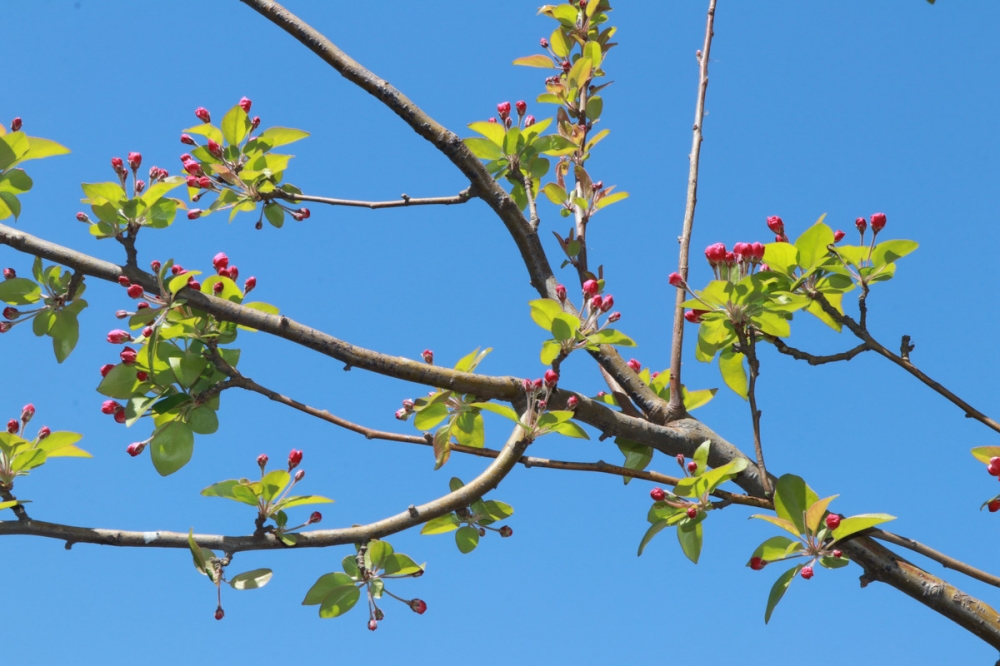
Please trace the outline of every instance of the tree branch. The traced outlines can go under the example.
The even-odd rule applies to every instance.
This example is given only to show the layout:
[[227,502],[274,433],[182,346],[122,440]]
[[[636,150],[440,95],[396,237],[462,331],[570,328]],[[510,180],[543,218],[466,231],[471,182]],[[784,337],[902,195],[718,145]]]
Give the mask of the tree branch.
[[838,361],[848,361],[861,353],[872,349],[866,341],[857,346],[847,351],[829,355],[815,355],[808,353],[787,345],[784,341],[779,338],[771,336],[764,336],[764,340],[771,343],[779,353],[791,356],[795,359],[805,361],[810,365],[815,366]]
[[467,203],[472,198],[471,187],[453,196],[422,198],[413,198],[403,193],[400,199],[385,201],[368,201],[341,199],[301,194],[293,194],[277,189],[267,194],[268,198],[280,199],[297,202],[306,201],[336,206],[362,207],[372,209],[376,209],[428,205],[450,205]]
[[955,570],[980,581],[1000,588],[1000,578],[946,555],[912,539],[876,528],[872,528],[865,533],[871,537],[901,546],[918,553],[938,562],[946,568]]
[[[686,283],[689,273],[689,252],[697,199],[700,152],[704,114],[704,106],[708,83],[708,67],[712,38],[714,34],[714,20],[716,0],[710,0],[708,9],[703,49],[696,54],[699,62],[699,81],[692,141],[686,203],[680,243],[678,271]],[[683,338],[685,321],[683,317],[683,303],[686,299],[686,292],[682,289],[676,289],[671,348],[670,404],[669,409],[671,415],[685,415],[681,386],[681,377]]]
[[764,494],[768,497],[772,497],[772,489],[769,481],[763,453],[760,431],[760,424],[761,410],[758,409],[756,399],[756,384],[759,373],[760,364],[756,354],[756,347],[755,330],[751,327],[744,329],[741,325],[735,328],[739,341],[740,350],[746,356],[750,372],[747,390],[747,394],[751,415],[755,452]]
[[[523,437],[525,432],[517,425],[496,459],[479,476],[463,487],[436,500],[370,524],[330,530],[319,530],[299,533],[295,549],[333,546],[366,542],[373,538],[382,538],[467,506],[495,488],[514,467],[530,442]],[[188,534],[168,531],[142,532],[76,527],[31,520],[26,522],[14,521],[0,521],[0,535],[26,535],[65,540],[68,548],[78,542],[122,547],[189,548]],[[222,551],[228,554],[245,551],[270,550],[289,548],[271,534],[265,533],[258,536],[231,536],[198,534],[193,537],[199,546]]]

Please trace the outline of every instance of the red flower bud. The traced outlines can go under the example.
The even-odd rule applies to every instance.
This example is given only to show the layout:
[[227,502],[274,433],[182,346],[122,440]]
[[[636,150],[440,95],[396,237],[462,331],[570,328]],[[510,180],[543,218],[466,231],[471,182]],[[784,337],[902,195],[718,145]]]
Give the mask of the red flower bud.
[[12,307],[5,307],[3,311],[3,317],[9,320],[13,320],[18,317],[20,313],[16,308]]
[[611,323],[617,322],[621,317],[621,313],[616,311],[617,312],[612,312],[608,317],[608,322]]
[[238,277],[239,273],[238,267],[234,265],[228,266],[225,276],[230,278],[230,279],[235,281]]
[[544,383],[542,378],[537,378],[539,379],[536,379],[532,382],[534,390],[538,390],[542,388]]
[[547,402],[544,400],[538,400],[537,403],[537,407],[539,411],[545,411],[547,407]]
[[212,139],[208,139],[207,145],[208,151],[217,157],[220,157],[222,154],[222,147],[217,142]]
[[19,422],[15,419],[10,419],[7,424],[7,432],[11,434],[15,434],[19,431],[20,426]]
[[0,333],[5,333],[9,331],[12,327],[12,323],[5,321],[0,321]]
[[807,580],[811,579],[814,575],[813,567],[809,566],[806,566],[801,569],[800,573],[801,577]]
[[577,407],[578,403],[578,399],[575,395],[571,396],[567,399],[566,406],[568,410],[573,410]]
[[762,569],[767,565],[766,561],[756,556],[751,558],[749,566],[752,570],[758,571]]
[[136,377],[138,381],[143,382],[147,381],[149,377],[148,373],[144,371],[137,371],[136,373]]
[[[838,549],[836,549],[832,551],[832,553],[833,557],[837,558],[841,558],[843,555],[842,551]],[[998,508],[1000,508],[1000,503],[998,503]]]
[[828,529],[832,530],[836,530],[839,526],[841,522],[841,517],[835,514],[830,514],[826,516],[825,523]]
[[201,287],[201,283],[194,279],[194,277],[190,277],[187,283],[187,287],[191,289],[196,291],[200,291]]
[[304,207],[299,209],[298,210],[299,215],[300,213],[301,219],[308,219],[311,215],[311,213],[309,209]]
[[242,97],[238,103],[239,106],[248,114],[252,105],[252,101],[246,97]]
[[727,252],[725,245],[721,243],[716,243],[707,247],[705,251],[705,255],[711,266],[714,266],[725,261],[725,259]]
[[682,454],[677,454],[676,456],[676,460],[679,466],[684,467],[685,463],[685,456]]
[[116,329],[109,332],[106,338],[109,343],[116,344],[121,344],[132,340],[131,336],[127,331]]
[[196,116],[204,123],[211,123],[211,117],[209,112],[206,108],[202,107],[198,107],[194,112]]
[[107,375],[115,366],[114,364],[104,364],[100,369],[100,373],[102,377],[106,377]]
[[987,465],[987,469],[988,473],[994,476],[1000,476],[1000,457],[992,457]]
[[842,240],[845,236],[846,235],[844,231],[840,230],[836,230],[834,233],[834,242],[838,242]]
[[536,123],[536,118],[532,115],[527,115],[524,122],[524,127],[526,128],[532,126]]
[[614,304],[614,300],[613,295],[608,295],[604,296],[602,303],[600,307],[601,312],[606,312],[612,308]]
[[560,66],[564,72],[569,72],[572,68],[572,64],[567,60],[565,60],[561,62]]
[[183,169],[191,175],[200,177],[203,173],[200,163],[193,160],[190,160],[183,162]]
[[34,415],[36,410],[32,403],[29,403],[22,408],[21,421],[25,423],[28,423]]
[[125,319],[125,318],[129,317],[130,313],[123,309],[121,310],[117,310],[115,315],[117,319]]
[[683,315],[685,319],[690,323],[700,323],[702,320],[702,315],[708,312],[704,310],[688,310]]
[[146,326],[142,331],[142,335],[146,337],[147,338],[151,337],[153,335],[154,329],[150,326]]
[[141,165],[142,157],[141,153],[137,152],[129,152],[127,157],[129,165],[133,170],[137,170]]
[[560,301],[564,301],[566,298],[566,290],[565,286],[561,284],[557,284],[555,290],[557,297]]
[[122,275],[118,276],[117,280],[120,285],[127,288],[132,285],[130,281],[126,276]]
[[506,538],[512,536],[513,532],[512,528],[505,525],[499,528],[499,533],[501,537]]
[[149,303],[144,301],[142,301],[137,304],[137,310],[141,310],[150,307]]
[[549,47],[549,43],[547,39],[543,37],[540,40],[540,46],[543,48],[547,48]]
[[497,110],[499,115],[502,119],[506,119],[509,115],[511,108],[510,102],[505,101],[497,105]]
[[523,116],[525,114],[527,105],[525,101],[520,100],[515,103],[515,107],[517,112],[519,116]]
[[303,453],[301,450],[293,449],[289,452],[288,461],[289,471],[293,469],[299,465],[303,457]]
[[777,235],[784,235],[784,227],[783,222],[781,218],[777,216],[769,216],[766,221],[767,226],[771,231]]
[[547,386],[551,387],[555,385],[559,380],[559,374],[551,369],[547,369],[544,375],[544,381]]
[[883,213],[876,213],[871,216],[871,226],[873,233],[878,233],[885,227],[886,223],[886,215]]
[[217,295],[222,293],[225,285],[220,280],[212,285],[212,289],[213,293]]
[[370,619],[367,626],[369,630],[374,631],[377,629],[378,624],[376,620],[374,619]]
[[216,620],[221,620],[223,619],[225,614],[223,609],[220,605],[216,610],[214,616]]
[[129,455],[133,457],[140,455],[146,446],[146,442],[134,442],[128,446],[126,450]]
[[134,284],[129,286],[127,290],[127,294],[132,298],[136,299],[141,297],[144,293],[144,288],[140,285]]
[[693,474],[697,471],[698,467],[698,463],[692,460],[687,463],[686,468],[689,473]]
[[201,216],[202,212],[200,209],[195,208],[188,211],[187,216],[188,220],[193,220],[197,219]]
[[113,400],[107,400],[102,403],[101,410],[102,414],[113,414],[122,408],[118,403]]
[[172,275],[178,275],[186,271],[180,264],[173,264],[170,270]]
[[186,179],[186,183],[188,187],[193,188],[200,188],[199,182],[199,178],[195,176],[189,175]]
[[203,189],[212,189],[213,183],[211,179],[207,176],[202,176],[197,179],[198,188]]
[[497,121],[495,117],[490,117],[487,121],[488,123],[497,124]]
[[122,173],[124,170],[124,163],[121,157],[112,157],[111,162],[112,166],[116,173]]
[[603,304],[603,300],[601,295],[596,295],[590,300],[590,305],[592,310],[597,311],[601,310]]
[[313,524],[321,522],[322,518],[322,514],[318,511],[314,511],[310,516],[307,522],[309,524]]
[[599,290],[599,285],[597,281],[592,279],[589,279],[584,282],[582,286],[583,293],[587,298],[591,298],[597,294]]
[[90,223],[90,219],[89,216],[82,212],[78,212],[75,217],[79,222],[86,223]]
[[634,372],[638,373],[641,369],[641,363],[636,359],[632,358],[626,363]]
[[3,275],[5,280],[8,280],[16,278],[16,273],[14,269],[9,267],[3,269]]
[[21,117],[15,117],[11,122],[11,131],[14,132],[20,131],[22,127],[22,121]]
[[145,180],[139,179],[135,181],[135,189],[136,193],[142,193],[146,186]]
[[229,263],[228,256],[223,252],[218,252],[212,260],[212,265],[216,268],[217,272],[228,267]]
[[256,457],[256,461],[258,465],[261,469],[263,471],[267,464],[269,459],[267,455],[263,453]]
[[693,519],[697,516],[699,511],[697,507],[692,505],[686,509],[686,513],[689,518]]
[[244,292],[248,293],[256,287],[257,280],[254,276],[250,276],[244,283]]
[[130,347],[125,347],[120,353],[120,357],[122,362],[128,365],[135,363],[137,356],[137,351]]
[[855,220],[855,225],[858,231],[862,234],[864,234],[867,228],[867,222],[864,217],[860,217]]
[[765,246],[758,242],[754,242],[751,246],[751,253],[754,259],[759,262],[762,261],[765,253]]
[[665,491],[662,488],[656,487],[650,491],[651,498],[655,501],[662,501],[665,499],[666,495]]
[[415,598],[409,602],[409,605],[412,610],[418,614],[423,614],[427,609],[427,605],[424,601]]
[[189,145],[196,145],[195,141],[190,135],[182,133],[180,137],[180,141],[184,144]]
[[429,364],[433,364],[434,358],[434,354],[432,350],[426,349],[421,354],[424,361]]
[[40,441],[45,439],[51,434],[51,430],[47,426],[43,426],[39,431],[37,437]]
[[679,288],[684,285],[684,280],[680,273],[672,272],[669,276],[668,281],[670,285]]
[[513,119],[509,117],[507,117],[504,121],[504,125],[509,129],[512,125],[513,123]]
[[261,120],[259,116],[255,116],[251,121],[251,129],[255,129],[260,126]]

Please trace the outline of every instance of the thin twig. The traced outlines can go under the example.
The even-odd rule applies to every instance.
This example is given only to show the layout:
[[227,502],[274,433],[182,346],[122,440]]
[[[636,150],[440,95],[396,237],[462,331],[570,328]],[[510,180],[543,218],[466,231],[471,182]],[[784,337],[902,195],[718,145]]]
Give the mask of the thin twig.
[[[989,417],[975,408],[915,366],[910,360],[892,352],[875,340],[867,330],[863,328],[851,317],[838,311],[820,292],[811,291],[806,294],[812,299],[820,304],[821,308],[832,318],[846,327],[860,339],[869,345],[871,349],[894,363],[908,372],[937,393],[963,410],[967,418],[975,419],[996,432],[1000,432],[1000,423]],[[912,348],[907,337],[904,344],[904,348],[908,347],[911,352]]]
[[530,175],[521,171],[517,165],[512,165],[513,168],[517,167],[517,173],[519,177],[527,198],[529,215],[529,221],[532,229],[537,232],[540,224],[540,219],[538,215],[536,198],[533,189],[533,183]]
[[759,375],[759,361],[756,354],[756,333],[753,327],[744,328],[739,325],[736,329],[739,340],[740,349],[746,357],[750,371],[747,393],[752,420],[755,452],[762,488],[765,496],[771,497],[772,493],[764,459],[760,431],[760,423],[761,411],[757,406],[755,391],[757,379]]
[[[691,151],[686,203],[680,243],[678,271],[686,282],[689,274],[689,250],[696,208],[700,153],[705,100],[708,83],[708,66],[712,41],[716,0],[710,0],[707,18],[703,49],[697,54],[699,65],[699,80]],[[670,384],[671,392],[669,411],[671,417],[679,417],[686,413],[683,404],[681,385],[681,372],[684,326],[683,303],[686,299],[686,292],[682,289],[676,289],[671,348]]]
[[763,336],[764,340],[771,343],[779,353],[791,356],[795,359],[805,361],[810,365],[815,366],[833,362],[844,361],[848,361],[863,352],[872,350],[866,341],[849,350],[829,355],[814,355],[790,346],[785,343],[779,338],[771,336]]
[[289,193],[279,190],[275,190],[266,196],[274,198],[293,201],[306,201],[336,206],[362,207],[372,209],[376,209],[428,205],[446,205],[463,204],[472,199],[471,186],[454,196],[423,198],[413,198],[403,193],[400,199],[385,201],[368,201],[341,199],[310,195]]
[[872,528],[864,533],[868,536],[904,547],[927,557],[941,564],[946,568],[955,570],[980,581],[1000,588],[1000,578],[946,555],[912,539],[876,528]]

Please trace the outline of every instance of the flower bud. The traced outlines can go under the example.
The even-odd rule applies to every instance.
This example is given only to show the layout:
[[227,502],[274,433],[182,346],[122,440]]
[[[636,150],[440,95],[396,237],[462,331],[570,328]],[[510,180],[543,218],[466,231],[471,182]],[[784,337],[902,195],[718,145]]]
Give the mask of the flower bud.
[[223,252],[218,252],[211,261],[217,272],[228,267],[229,263],[228,256]]
[[301,450],[293,449],[289,452],[288,461],[288,466],[289,472],[300,464],[303,457],[303,453]]
[[222,293],[224,289],[225,285],[220,280],[212,285],[212,289],[213,293],[217,295]]
[[29,403],[22,408],[21,421],[26,424],[31,420],[35,413],[35,406],[31,403]]
[[686,513],[689,518],[693,519],[697,516],[699,511],[697,507],[692,505],[686,509]]
[[499,528],[499,533],[501,537],[506,538],[512,536],[513,532],[512,528],[506,525]]
[[89,216],[82,212],[78,212],[75,217],[80,222],[89,224],[90,220]]
[[512,125],[513,124],[513,120],[511,117],[507,117],[504,121],[504,123],[505,127],[509,129]]
[[557,284],[555,290],[557,297],[560,301],[565,301],[566,297],[566,290],[565,286],[561,284]]
[[[836,549],[832,551],[833,558],[834,557],[840,559],[843,555],[842,551],[838,549]],[[1000,508],[1000,502],[998,502],[998,508]]]
[[519,116],[523,116],[525,114],[527,105],[525,101],[520,100],[515,103],[515,107],[517,112]]
[[136,371],[136,379],[141,382],[147,381],[149,377],[148,373],[144,371]]
[[511,108],[510,102],[506,101],[497,105],[497,110],[500,118],[505,120],[509,115]]
[[12,307],[5,307],[3,310],[3,317],[9,320],[14,320],[21,314],[16,308]]
[[141,285],[133,284],[128,287],[127,292],[130,297],[136,299],[141,297],[144,293],[144,289]]
[[214,616],[216,620],[221,620],[223,619],[225,614],[223,609],[220,605],[216,610]]
[[593,311],[600,311],[603,304],[603,300],[602,296],[598,294],[593,297],[590,302],[590,306]]
[[243,112],[249,113],[252,105],[252,101],[245,96],[239,100],[238,105],[245,111]]
[[641,369],[641,363],[636,359],[632,358],[626,363],[634,372],[638,373]]
[[493,124],[497,124],[497,121],[495,117],[491,117],[487,119],[487,122]]
[[871,216],[871,228],[873,232],[877,234],[879,232],[885,227],[886,223],[886,215],[883,213],[876,213]]
[[187,161],[183,162],[183,167],[186,172],[193,176],[200,177],[203,173],[200,163],[196,161],[192,160]]
[[662,501],[665,499],[666,495],[665,491],[662,488],[656,487],[650,491],[651,498],[655,501]]
[[583,293],[587,298],[591,298],[597,294],[599,290],[599,285],[597,281],[592,279],[589,279],[584,282],[582,286]]
[[247,278],[244,284],[244,292],[248,293],[256,287],[257,279],[253,276],[249,276],[251,277]]
[[835,514],[830,514],[826,516],[825,523],[828,529],[832,531],[837,529],[841,522],[841,517]]
[[123,363],[130,365],[136,362],[137,355],[137,351],[130,347],[125,347],[120,353],[120,357]]
[[193,276],[189,278],[186,286],[191,289],[195,291],[200,291],[201,285],[199,281],[197,281]]
[[534,391],[535,390],[539,390],[543,387],[544,383],[544,382],[542,378],[537,378],[539,379],[535,379],[532,383]]
[[700,323],[702,320],[702,315],[708,312],[704,310],[688,310],[683,315],[685,319],[690,323]]
[[139,179],[135,181],[135,190],[137,194],[142,193],[146,186],[145,180]]
[[51,433],[50,428],[46,426],[42,426],[39,431],[37,437],[39,441],[43,440],[48,437]]
[[23,123],[21,117],[15,117],[11,122],[11,131],[14,132],[20,131]]
[[298,213],[300,214],[302,220],[303,219],[308,219],[311,215],[311,211],[307,208],[303,207],[298,209]]
[[522,381],[522,385],[526,393],[531,394],[534,390],[534,385],[530,379],[525,379]]
[[121,408],[119,404],[113,400],[107,400],[102,403],[101,408],[101,412],[104,414],[113,414]]
[[126,451],[130,456],[135,457],[142,453],[146,445],[146,442],[134,442],[127,447]]
[[142,301],[137,304],[137,310],[142,310],[150,307],[149,303],[145,301]]
[[682,454],[677,454],[676,456],[676,460],[679,466],[684,467],[685,463],[685,456]]
[[814,570],[812,566],[806,566],[801,569],[800,574],[802,578],[807,580],[811,579],[814,575]]
[[147,338],[149,338],[153,335],[154,331],[154,329],[150,326],[146,326],[142,331],[142,335]]
[[198,188],[203,189],[213,189],[213,183],[211,179],[207,176],[202,176],[197,179]]
[[134,170],[138,170],[141,165],[142,159],[141,153],[137,152],[129,152],[127,158],[129,166]]
[[180,137],[180,141],[184,144],[189,145],[196,145],[195,140],[189,135],[183,132]]
[[370,619],[367,626],[370,631],[375,631],[377,628],[378,624],[376,620],[374,619]]
[[543,48],[547,48],[549,47],[549,43],[547,39],[543,37],[540,40],[540,46]]
[[219,143],[218,143],[212,139],[208,139],[207,146],[208,151],[212,154],[217,157],[222,157],[222,148]]
[[401,408],[395,412],[395,418],[399,420],[404,420],[404,421],[408,418],[409,412],[405,408]]
[[194,112],[196,116],[204,123],[211,123],[211,117],[209,112],[206,108],[202,107],[198,107]]
[[7,432],[11,434],[16,434],[18,431],[20,426],[19,423],[16,419],[10,419],[7,424]]
[[675,287],[680,288],[684,285],[684,280],[680,273],[672,272],[669,276],[668,281],[670,285]]
[[536,122],[536,118],[532,115],[525,116],[524,126],[525,128],[533,126]]
[[771,231],[777,235],[784,235],[784,227],[783,222],[781,218],[777,216],[769,216],[766,221],[767,226]]
[[693,460],[687,463],[686,469],[689,473],[693,474],[697,472],[698,466],[697,462]]
[[124,161],[119,157],[112,157],[111,162],[112,166],[116,173],[120,174],[124,172]]
[[840,230],[836,230],[834,233],[834,241],[835,243],[841,241],[845,236],[846,235],[844,231]]
[[600,306],[601,313],[609,311],[614,305],[614,300],[613,295],[610,294],[603,297],[603,300]]
[[544,381],[547,386],[551,387],[555,385],[559,380],[559,374],[552,369],[547,369],[544,375]]
[[724,244],[720,243],[716,243],[707,247],[705,251],[705,255],[709,263],[713,267],[720,263],[724,262],[727,252]]
[[305,474],[304,470],[300,469],[295,473],[294,477],[294,481],[297,482],[301,481],[303,479]]
[[767,565],[766,561],[756,556],[751,558],[749,565],[750,568],[755,571],[758,571],[762,569]]
[[567,399],[566,405],[567,409],[571,410],[575,410],[578,404],[578,399],[575,395],[571,396]]
[[429,349],[425,349],[421,355],[424,361],[429,364],[433,364],[434,359],[434,355],[433,351]]
[[102,377],[106,377],[107,375],[115,366],[114,364],[106,364],[100,367],[100,373]]
[[537,408],[540,412],[544,412],[547,408],[547,402],[544,400],[538,400],[537,403]]
[[9,331],[12,327],[11,323],[7,321],[0,321],[0,333],[5,333]]
[[16,278],[16,271],[12,268],[3,268],[3,275],[5,280],[8,280]]
[[121,344],[132,340],[131,334],[121,329],[116,329],[109,332],[106,337],[107,341],[112,344]]
[[858,217],[855,222],[856,229],[862,234],[864,234],[867,228],[867,220],[863,217]]
[[254,130],[258,128],[261,122],[261,120],[259,116],[255,116],[251,121],[251,128]]
[[322,514],[318,511],[313,511],[309,517],[307,524],[313,524],[321,522],[322,518]]
[[193,220],[197,219],[201,216],[202,212],[200,209],[195,208],[188,211],[187,216],[188,220]]
[[612,312],[608,317],[608,322],[611,323],[617,322],[621,317],[621,313],[616,311],[617,312]]

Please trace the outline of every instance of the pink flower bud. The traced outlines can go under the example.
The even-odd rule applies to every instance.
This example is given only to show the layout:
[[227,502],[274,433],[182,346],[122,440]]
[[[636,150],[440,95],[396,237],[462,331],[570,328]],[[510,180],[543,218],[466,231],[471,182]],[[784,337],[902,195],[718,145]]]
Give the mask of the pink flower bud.
[[120,285],[127,288],[132,285],[128,277],[123,275],[118,276],[117,281]]
[[768,216],[766,223],[768,228],[774,233],[778,235],[784,235],[784,227],[783,222],[781,218],[777,216]]
[[293,469],[299,465],[303,457],[303,453],[301,450],[293,449],[289,452],[288,461],[289,471]]
[[536,118],[532,115],[529,115],[525,117],[525,119],[524,124],[525,128],[533,126],[536,122]]
[[0,333],[5,333],[9,331],[12,327],[12,323],[5,321],[0,321]]
[[992,457],[987,465],[987,469],[988,473],[994,476],[1000,476],[1000,457]]
[[144,288],[140,285],[134,284],[128,287],[127,292],[130,297],[136,299],[141,297],[144,293]]
[[754,242],[751,246],[751,253],[754,259],[758,262],[762,261],[765,253],[766,249],[764,245],[758,242]]
[[256,287],[257,280],[254,276],[250,276],[244,283],[244,292],[248,293]]
[[505,101],[497,105],[497,110],[500,117],[505,120],[509,115],[511,108],[510,102]]
[[142,193],[146,186],[145,180],[139,179],[135,181],[135,190],[137,194]]
[[142,157],[141,153],[137,152],[129,152],[127,157],[129,165],[133,170],[137,170],[141,165]]
[[531,394],[534,390],[534,386],[531,380],[527,379],[522,380],[522,385],[526,393]]
[[684,280],[680,273],[672,272],[669,276],[668,281],[670,285],[675,287],[680,288],[684,285]]
[[112,166],[116,173],[122,173],[124,170],[124,161],[119,157],[112,157],[111,162]]
[[543,48],[547,48],[549,47],[549,43],[547,39],[543,37],[540,40],[540,46]]
[[727,252],[725,256],[725,262],[731,266],[735,265],[736,261],[735,253],[731,252]]
[[122,408],[118,403],[113,400],[107,400],[102,403],[101,409],[101,413],[110,415],[115,413]]
[[560,65],[563,71],[568,73],[572,68],[572,64],[567,60],[564,60]]
[[114,364],[106,364],[100,367],[100,373],[102,377],[106,377],[107,375],[115,366]]
[[208,139],[207,145],[208,151],[217,157],[221,157],[222,153],[222,147],[215,141],[211,139]]
[[828,529],[832,530],[836,530],[839,526],[841,522],[841,517],[835,514],[830,514],[826,516],[825,523]]
[[51,433],[50,427],[44,426],[39,430],[37,437],[39,441],[43,440],[48,437]]
[[523,116],[525,114],[527,105],[525,101],[520,100],[515,103],[515,107],[517,112],[519,116]]
[[183,162],[183,167],[185,171],[191,175],[198,177],[202,176],[203,174],[202,168],[199,162],[192,160],[188,160]]
[[724,262],[727,252],[725,245],[721,243],[716,243],[707,247],[705,251],[705,255],[709,263],[713,267],[720,263]]
[[409,605],[412,610],[418,614],[423,614],[427,609],[427,604],[422,600],[415,598],[409,602]]
[[151,337],[154,333],[154,329],[150,326],[146,326],[142,331],[142,335],[147,338]]
[[636,359],[632,358],[626,363],[634,372],[639,373],[641,369],[641,363]]
[[82,212],[78,212],[76,215],[76,219],[80,222],[85,223],[90,223],[90,219],[89,216]]
[[395,418],[399,420],[406,420],[408,417],[408,413],[405,408],[401,408],[395,412]]
[[604,295],[602,303],[600,307],[601,312],[607,312],[612,308],[614,304],[614,300],[613,295]]
[[573,410],[577,407],[578,403],[578,399],[575,395],[571,396],[567,399],[566,406],[568,410]]
[[704,310],[688,310],[683,315],[685,319],[690,323],[701,323],[702,319],[702,315],[708,312]]
[[5,307],[3,310],[3,317],[9,320],[14,320],[21,314],[16,308],[12,307]]
[[377,628],[378,624],[376,620],[374,619],[370,619],[367,626],[370,631],[375,631]]
[[239,106],[248,114],[252,105],[252,101],[246,97],[242,97],[238,103]]
[[303,479],[305,474],[304,470],[300,469],[295,473],[294,477],[294,481],[298,482],[302,480]]
[[197,219],[201,216],[202,212],[200,209],[195,208],[188,211],[187,216],[188,220],[193,220]]
[[834,241],[835,243],[841,241],[845,236],[846,235],[844,231],[840,230],[836,230],[834,233]]
[[300,214],[302,219],[308,219],[311,215],[311,213],[309,209],[304,207],[299,209],[298,208],[299,215]]
[[537,407],[539,411],[545,411],[547,407],[547,402],[544,400],[538,400],[537,403]]
[[223,252],[218,252],[211,261],[213,265],[218,272],[228,267],[229,263],[229,259],[227,255]]
[[686,513],[689,518],[694,519],[698,514],[698,508],[693,505],[686,508]]
[[189,175],[186,179],[186,183],[188,187],[193,188],[199,188],[199,180],[196,176]]
[[698,470],[698,465],[694,460],[687,462],[686,468],[689,473],[693,474]]
[[876,213],[871,216],[871,226],[873,233],[878,233],[885,227],[886,223],[886,215],[883,213]]
[[12,268],[3,268],[3,275],[5,280],[8,280],[16,278],[16,271]]
[[322,518],[322,514],[319,511],[315,511],[311,513],[307,522],[309,524],[313,524],[321,522]]
[[136,457],[141,454],[147,444],[144,442],[134,442],[128,446],[126,450],[129,455],[133,457]]
[[198,107],[194,112],[196,116],[204,123],[211,123],[211,117],[209,112],[206,108],[202,107]]
[[812,566],[806,566],[801,569],[800,574],[802,578],[807,580],[811,579],[814,575],[814,570]]
[[150,307],[149,303],[145,301],[142,301],[137,304],[137,310],[140,310],[145,309]]
[[120,353],[120,357],[123,363],[127,365],[134,364],[137,358],[137,351],[130,347],[125,347]]
[[197,179],[198,188],[203,189],[213,189],[213,183],[211,179],[207,176],[202,176]]
[[195,141],[189,134],[182,133],[180,137],[180,141],[184,144],[189,145],[196,145]]
[[187,287],[195,291],[200,291],[201,287],[201,283],[192,277],[187,281]]
[[433,364],[434,359],[434,355],[433,351],[429,349],[425,349],[421,355],[424,361],[429,364]]
[[665,491],[662,488],[656,487],[650,491],[651,498],[655,501],[662,501],[665,499],[666,495]]
[[255,116],[251,121],[251,128],[254,130],[258,128],[261,122],[261,120],[259,116]]
[[591,309],[595,311],[600,311],[603,304],[603,300],[601,295],[595,295],[590,302]]
[[506,117],[508,118],[504,119],[504,123],[505,127],[509,129],[512,125],[514,120],[510,117]]
[[497,121],[495,117],[490,117],[487,121],[488,123],[497,124]]
[[35,406],[31,403],[29,403],[22,408],[21,421],[27,424],[35,414]]
[[178,275],[186,271],[180,264],[173,264],[170,270],[172,275]]
[[22,127],[22,121],[21,117],[15,117],[11,122],[11,131],[16,132],[20,131]]
[[7,432],[11,434],[15,434],[19,431],[20,426],[19,422],[15,419],[10,419],[7,424]]
[[212,289],[213,293],[217,295],[221,293],[224,289],[225,284],[219,281],[212,284]]
[[858,217],[855,222],[856,229],[862,234],[864,234],[867,228],[867,220],[863,217]]
[[[838,549],[834,549],[832,552],[833,557],[840,559],[843,555],[842,551]],[[1000,508],[1000,502],[998,502],[998,508]]]
[[544,381],[547,386],[552,387],[558,382],[559,378],[559,374],[551,369],[547,369],[544,375]]
[[116,329],[109,332],[106,338],[109,343],[114,344],[121,344],[132,340],[131,334],[121,329]]
[[583,293],[587,298],[591,298],[599,293],[599,285],[597,281],[592,279],[589,279],[584,282],[582,286]]
[[607,321],[610,323],[614,323],[621,319],[621,313],[616,311],[611,313],[608,317]]
[[537,378],[539,379],[536,379],[532,382],[534,391],[535,390],[540,390],[543,386],[544,383],[542,378]]

